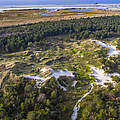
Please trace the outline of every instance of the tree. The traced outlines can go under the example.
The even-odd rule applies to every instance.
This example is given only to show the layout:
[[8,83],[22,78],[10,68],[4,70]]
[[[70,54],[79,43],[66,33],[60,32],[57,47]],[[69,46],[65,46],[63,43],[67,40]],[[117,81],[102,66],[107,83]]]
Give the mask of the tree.
[[35,111],[30,111],[29,113],[28,111],[27,118],[29,120],[36,120],[36,115]]
[[51,98],[55,99],[57,96],[57,92],[56,91],[52,91],[51,94]]

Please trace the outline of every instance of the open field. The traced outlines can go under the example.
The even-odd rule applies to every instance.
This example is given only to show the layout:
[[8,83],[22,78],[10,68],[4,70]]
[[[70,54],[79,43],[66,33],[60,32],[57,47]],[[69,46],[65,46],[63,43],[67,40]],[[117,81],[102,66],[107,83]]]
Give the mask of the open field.
[[68,8],[66,9],[30,9],[26,10],[28,9],[22,10],[9,10],[2,12],[0,12],[0,26],[8,26],[21,24],[36,23],[43,21],[56,21],[61,20],[74,19],[78,19],[82,17],[84,18],[93,17],[107,16],[120,15],[120,11],[104,10],[90,8],[89,9],[87,8]]

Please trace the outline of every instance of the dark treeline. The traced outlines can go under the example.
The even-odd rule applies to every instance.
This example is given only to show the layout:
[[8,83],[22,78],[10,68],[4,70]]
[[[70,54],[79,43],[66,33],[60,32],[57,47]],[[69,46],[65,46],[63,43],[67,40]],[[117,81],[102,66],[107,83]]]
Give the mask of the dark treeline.
[[106,16],[108,17],[89,18],[74,19],[70,20],[66,20],[47,22],[42,22],[34,24],[21,25],[8,27],[1,27],[0,30],[0,53],[12,52],[26,49],[30,41],[31,42],[39,42],[41,46],[45,41],[44,40],[45,37],[50,36],[60,35],[65,34],[69,34],[71,38],[76,39],[74,40],[80,39],[78,40],[90,38],[99,39],[103,39],[118,36],[120,35],[120,16],[109,16],[111,17]]

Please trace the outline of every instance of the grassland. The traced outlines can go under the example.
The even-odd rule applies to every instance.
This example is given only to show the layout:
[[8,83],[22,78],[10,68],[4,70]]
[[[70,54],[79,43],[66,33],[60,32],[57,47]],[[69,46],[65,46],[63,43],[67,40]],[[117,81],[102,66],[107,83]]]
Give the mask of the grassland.
[[[74,19],[78,19],[82,17],[84,18],[91,17],[108,16],[116,15],[120,15],[120,11],[113,11],[107,10],[93,9],[75,8],[73,9],[60,9],[56,11],[48,12],[51,10],[49,9],[40,9],[24,10],[11,10],[3,12],[0,13],[0,26],[6,26],[22,24],[32,23],[36,23],[42,21],[54,21],[61,20]],[[90,11],[84,12],[85,13],[79,15],[79,14],[75,14],[75,13],[79,13],[79,12],[66,12],[70,10],[92,10],[89,12]],[[80,12],[81,13],[83,12]]]

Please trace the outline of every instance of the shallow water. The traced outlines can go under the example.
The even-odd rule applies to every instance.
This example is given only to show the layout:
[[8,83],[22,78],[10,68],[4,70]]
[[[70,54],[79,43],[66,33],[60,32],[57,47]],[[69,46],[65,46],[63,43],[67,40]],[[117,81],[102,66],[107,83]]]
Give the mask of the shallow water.
[[78,15],[82,15],[86,13],[65,13],[66,16],[66,14],[73,15],[71,14]]
[[[83,8],[87,9],[91,8],[89,9],[93,8],[97,9],[112,10],[120,10],[120,7],[116,6],[112,6],[100,5],[98,6],[90,4],[92,5],[88,4],[90,5],[77,5],[78,3],[75,5],[73,5],[69,6],[71,5],[64,6],[64,4],[62,5],[51,5],[47,4],[46,6],[42,5],[43,6],[39,6],[39,4],[35,4],[37,5],[35,7],[33,3],[33,5],[31,4],[30,6],[30,4],[25,6],[25,4],[21,5],[23,4],[17,5],[15,4],[14,6],[10,5],[4,5],[2,8],[2,4],[0,4],[1,8],[0,7],[0,12],[3,12],[7,10],[19,10],[34,9],[51,9],[47,11],[49,12],[53,12],[58,10],[59,9],[64,9],[79,8]],[[72,12],[92,12],[92,10],[69,10]]]
[[94,12],[91,10],[65,10],[65,12]]
[[51,9],[47,11],[49,13],[57,11],[57,9]]
[[40,13],[31,13],[34,15],[38,15],[42,13]]

